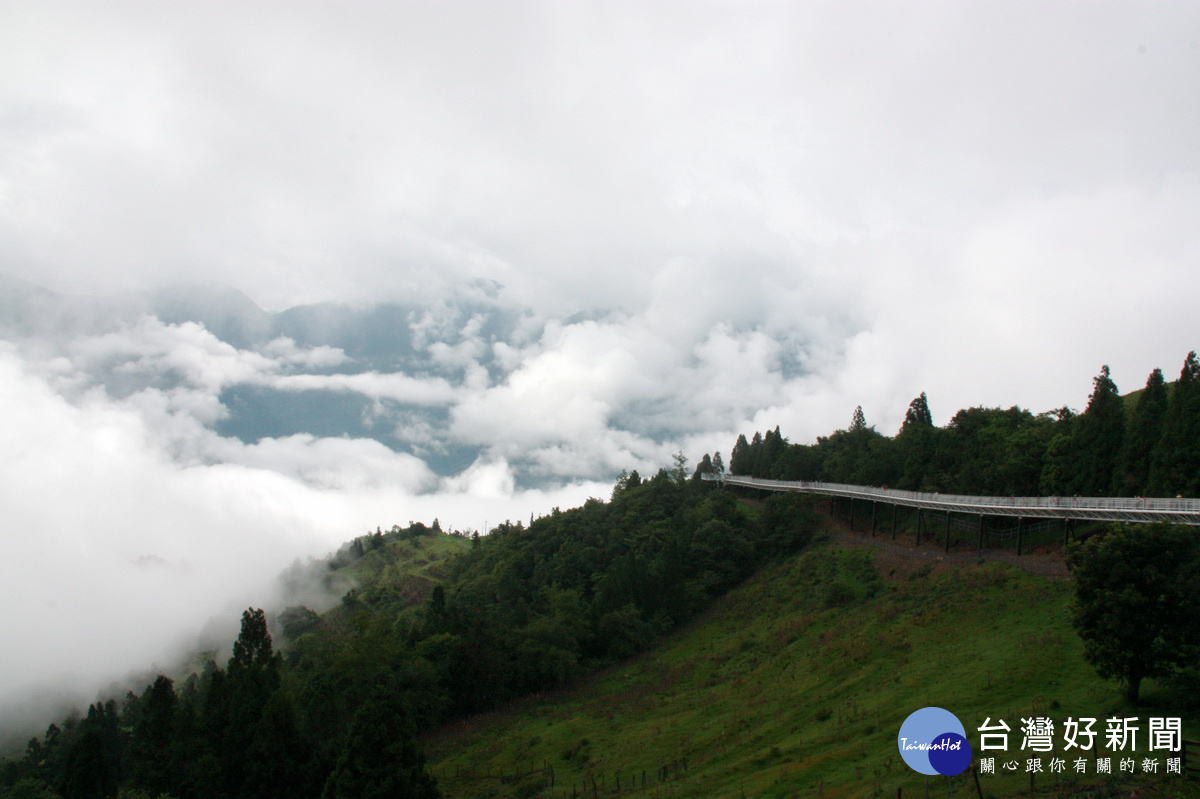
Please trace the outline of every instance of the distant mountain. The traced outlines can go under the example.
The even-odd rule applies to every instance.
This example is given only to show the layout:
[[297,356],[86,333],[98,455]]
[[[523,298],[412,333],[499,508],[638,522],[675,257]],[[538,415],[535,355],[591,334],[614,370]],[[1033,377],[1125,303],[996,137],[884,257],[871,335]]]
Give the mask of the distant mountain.
[[[495,285],[464,285],[461,297],[444,299],[430,305],[417,302],[364,305],[325,303],[298,306],[276,313],[267,312],[242,292],[228,286],[209,283],[177,284],[147,292],[132,292],[108,296],[75,296],[58,293],[13,276],[0,274],[0,338],[50,344],[71,358],[70,343],[81,338],[116,333],[149,316],[171,326],[194,322],[228,345],[276,359],[278,350],[267,345],[280,338],[290,338],[301,351],[327,346],[345,352],[345,359],[284,365],[289,374],[319,375],[372,373],[441,378],[454,385],[462,380],[468,363],[481,365],[499,380],[506,370],[493,356],[496,341],[520,345],[518,330],[530,333],[520,311],[501,307]],[[213,424],[217,433],[249,443],[297,434],[373,439],[394,450],[415,453],[441,475],[457,474],[474,460],[480,448],[450,444],[436,434],[450,423],[447,410],[367,395],[344,387],[282,388],[252,380],[223,386],[219,398],[229,415]],[[89,366],[91,380],[117,399],[148,388],[167,389],[180,385],[184,375],[167,369],[154,375],[141,366],[128,368],[135,354],[118,355]],[[470,354],[462,357],[456,354],[460,347]]]
[[279,326],[275,317],[262,309],[244,294],[230,287],[213,284],[180,284],[157,290],[149,295],[146,311],[169,325],[190,322],[199,323],[220,339],[240,349],[254,349],[277,337]]

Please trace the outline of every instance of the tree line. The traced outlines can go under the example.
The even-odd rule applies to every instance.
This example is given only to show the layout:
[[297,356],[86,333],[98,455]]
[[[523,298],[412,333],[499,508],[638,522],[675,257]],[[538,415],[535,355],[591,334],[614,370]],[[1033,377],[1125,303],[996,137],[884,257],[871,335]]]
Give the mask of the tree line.
[[[915,491],[1004,496],[1200,496],[1200,364],[1194,351],[1187,355],[1178,380],[1168,386],[1160,368],[1152,371],[1143,390],[1123,398],[1105,365],[1094,379],[1087,407],[1079,414],[1066,407],[1038,414],[1014,406],[1007,409],[976,407],[958,411],[945,427],[935,427],[925,393],[911,401],[899,432],[889,438],[867,424],[861,407],[855,409],[849,428],[818,438],[814,444],[790,444],[778,429],[737,438],[728,465],[733,474],[784,480],[808,480],[888,487]],[[706,456],[702,468],[718,472],[716,460]]]

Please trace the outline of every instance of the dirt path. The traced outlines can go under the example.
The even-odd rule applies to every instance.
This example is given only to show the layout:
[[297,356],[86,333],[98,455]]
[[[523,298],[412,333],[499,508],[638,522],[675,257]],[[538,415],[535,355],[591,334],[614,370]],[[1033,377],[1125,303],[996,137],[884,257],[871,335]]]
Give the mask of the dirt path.
[[944,552],[940,546],[920,547],[894,542],[879,536],[873,537],[850,532],[845,526],[827,517],[831,538],[840,545],[855,548],[869,548],[883,553],[891,563],[879,565],[903,572],[911,571],[926,563],[938,564],[975,563],[982,561],[1003,561],[1030,573],[1052,578],[1067,579],[1071,576],[1061,555],[1047,554],[1031,554],[1019,556],[1007,550],[958,551]]

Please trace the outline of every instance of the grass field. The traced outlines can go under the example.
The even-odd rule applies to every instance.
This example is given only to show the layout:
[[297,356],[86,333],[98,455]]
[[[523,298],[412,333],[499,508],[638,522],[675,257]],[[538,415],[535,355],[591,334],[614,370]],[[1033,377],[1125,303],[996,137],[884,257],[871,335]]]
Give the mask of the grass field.
[[[1183,716],[1185,737],[1196,735],[1200,725],[1151,683],[1144,688],[1148,706],[1126,708],[1116,685],[1098,679],[1082,657],[1082,645],[1069,624],[1070,581],[1037,577],[1004,563],[931,564],[827,542],[763,570],[649,652],[556,693],[536,697],[437,730],[423,741],[431,766],[447,797],[560,797],[604,795],[623,794],[688,797],[898,796],[978,796],[970,770],[952,781],[918,775],[902,762],[896,744],[900,725],[911,712],[926,706],[945,707],[961,719],[979,758],[977,729],[986,719],[1004,718],[1011,728],[1008,759],[1021,759],[1018,773],[983,774],[979,783],[984,795],[1129,796],[1129,787],[1097,780],[1093,752],[1085,776],[1036,774],[1032,793],[1024,760],[1038,754],[1046,765],[1056,755],[1073,765],[1077,753],[1050,752],[1021,753],[1021,717],[1095,717],[1100,731],[1109,715],[1147,716]],[[1196,796],[1193,785],[1162,775],[1140,777],[1142,796]],[[1137,763],[1151,754],[1139,737]]]

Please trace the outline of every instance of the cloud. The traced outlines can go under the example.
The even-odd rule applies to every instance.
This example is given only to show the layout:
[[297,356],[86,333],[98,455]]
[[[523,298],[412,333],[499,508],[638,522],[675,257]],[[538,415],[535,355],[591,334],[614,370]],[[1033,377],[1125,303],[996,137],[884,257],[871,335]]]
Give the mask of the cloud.
[[254,376],[242,382],[253,383],[257,382],[286,391],[306,391],[319,390],[355,392],[374,399],[390,399],[410,405],[446,405],[454,399],[455,389],[443,378],[424,379],[398,373],[365,372],[354,374],[300,374],[268,376]]
[[367,529],[439,517],[444,526],[479,530],[487,520],[520,519],[555,505],[570,507],[606,490],[602,484],[578,483],[552,490],[520,491],[503,463],[480,464],[453,480],[439,480],[421,461],[372,441],[295,436],[248,445],[213,434],[187,404],[197,393],[146,389],[119,401],[94,388],[68,401],[8,344],[0,350],[0,441],[7,455],[0,467],[0,501],[7,513],[0,539],[0,603],[11,610],[0,615],[0,634],[7,643],[0,658],[0,708],[15,708],[23,698],[54,685],[71,684],[82,698],[130,670],[170,666],[211,619],[235,618],[241,608],[277,601],[272,579],[296,558],[321,555]]

